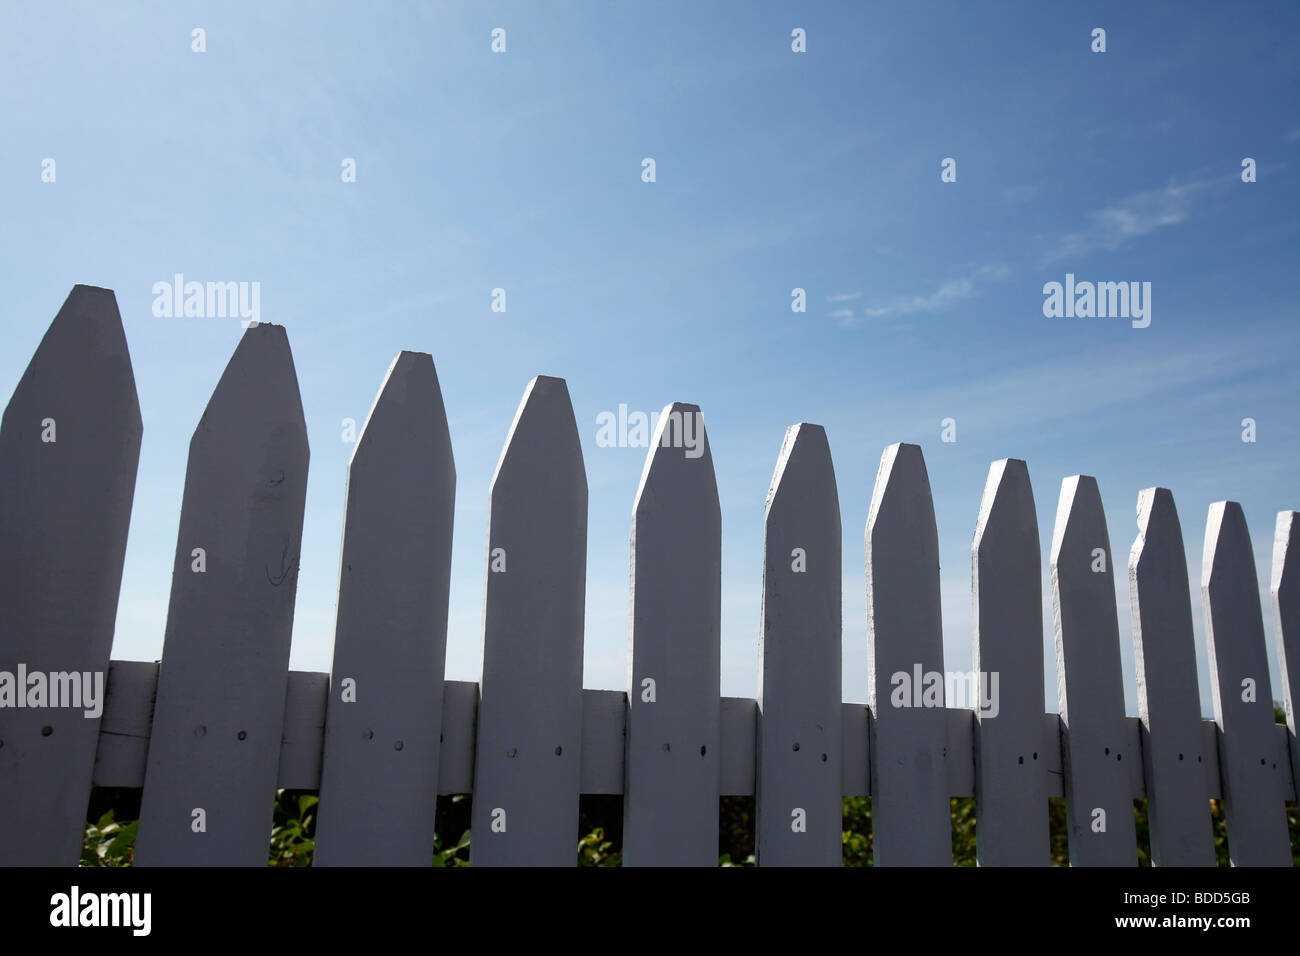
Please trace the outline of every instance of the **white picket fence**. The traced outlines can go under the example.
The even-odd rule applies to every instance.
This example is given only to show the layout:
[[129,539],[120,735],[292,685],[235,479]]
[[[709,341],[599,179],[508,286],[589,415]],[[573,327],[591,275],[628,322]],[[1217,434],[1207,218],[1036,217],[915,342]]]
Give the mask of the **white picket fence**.
[[114,293],[77,285],[54,320],[9,403],[0,430],[0,705],[4,673],[107,673],[107,702],[98,720],[70,708],[0,706],[0,864],[76,864],[91,785],[143,788],[136,864],[266,865],[274,788],[320,790],[316,864],[429,865],[437,794],[472,792],[472,864],[574,864],[580,793],[624,795],[624,863],[717,865],[719,795],[756,793],[759,864],[835,865],[841,861],[841,796],[871,795],[876,865],[951,865],[950,796],[975,796],[980,864],[1045,865],[1049,860],[1048,797],[1066,797],[1072,864],[1135,865],[1134,798],[1149,799],[1152,859],[1159,865],[1213,865],[1209,799],[1223,797],[1235,865],[1291,865],[1284,801],[1296,798],[1300,639],[1300,522],[1293,511],[1278,516],[1272,591],[1288,724],[1275,723],[1254,560],[1241,507],[1229,501],[1210,506],[1202,581],[1216,718],[1201,719],[1182,532],[1169,491],[1149,488],[1138,497],[1140,533],[1129,558],[1140,717],[1125,717],[1110,543],[1095,479],[1064,480],[1050,554],[1061,714],[1044,713],[1039,537],[1027,467],[1013,458],[992,464],[971,550],[976,672],[999,675],[997,712],[906,704],[893,675],[943,673],[937,534],[927,473],[919,446],[891,445],[883,455],[865,529],[871,702],[841,702],[841,517],[827,436],[819,425],[798,424],[787,431],[767,500],[759,700],[720,697],[720,514],[708,437],[692,452],[675,432],[696,407],[675,404],[662,419],[637,492],[633,529],[629,690],[625,693],[582,688],[588,488],[566,382],[540,375],[527,386],[492,483],[481,684],[443,680],[456,471],[437,377],[430,355],[403,351],[390,366],[350,464],[332,676],[287,670],[308,463],[305,423],[285,329],[264,323],[245,332],[191,440],[162,664],[109,660],[142,429],[132,371]]

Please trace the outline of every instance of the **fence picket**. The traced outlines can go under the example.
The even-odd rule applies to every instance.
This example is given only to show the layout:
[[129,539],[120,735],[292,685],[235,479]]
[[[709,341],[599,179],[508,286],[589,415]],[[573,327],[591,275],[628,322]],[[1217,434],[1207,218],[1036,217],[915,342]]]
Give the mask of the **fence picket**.
[[[5,409],[0,435],[0,671],[13,675],[15,697],[0,712],[0,865],[73,865],[79,860],[100,724],[99,716],[85,716],[103,704],[143,427],[129,354],[114,292],[79,284],[73,288],[47,330]],[[20,666],[27,676],[41,675],[48,681],[46,706],[17,708],[17,698],[29,694],[25,678],[19,683]],[[49,676],[76,673],[75,697],[63,702],[62,686],[72,695],[74,685]],[[52,706],[90,704],[98,681],[99,697],[93,706]]]
[[1100,494],[1094,477],[1072,476],[1062,481],[1050,559],[1053,596],[1057,675],[1070,863],[1081,866],[1136,866],[1136,836],[1129,768],[1123,761],[1141,759],[1127,745],[1112,554]]
[[1278,514],[1276,523],[1270,591],[1272,597],[1287,726],[1287,734],[1293,779],[1293,793],[1300,799],[1300,716],[1296,711],[1300,704],[1300,519],[1300,512],[1284,511]]
[[974,670],[977,691],[987,688],[987,706],[982,698],[974,702],[975,717],[977,862],[982,866],[1041,866],[1050,863],[1046,753],[1041,753],[1044,699],[1041,573],[1041,553],[1034,499],[1026,462],[1005,458],[990,465],[972,546],[972,567]]
[[575,865],[578,831],[583,706],[582,685],[587,527],[587,485],[579,435],[565,380],[539,375],[529,383],[515,417],[491,485],[482,660],[470,856],[472,865]]
[[842,858],[842,679],[841,675],[842,535],[837,486],[825,430],[820,426],[803,423],[788,428],[767,498],[765,522],[764,588],[760,632],[760,675],[757,761],[756,854],[759,865],[839,865]]
[[873,718],[871,747],[872,824],[875,865],[951,866],[953,861],[946,763],[947,740],[937,531],[928,475],[919,445],[895,444],[885,448],[878,471],[865,532],[869,692]]
[[631,624],[624,808],[624,865],[716,865],[720,783],[720,606],[721,518],[712,458],[699,406],[673,402],[660,416],[636,496],[631,541]]
[[349,463],[336,627],[326,723],[314,865],[431,865],[438,783],[450,569],[456,475],[445,411],[434,364],[429,354],[403,351],[392,361]]
[[1286,755],[1279,753],[1254,556],[1243,511],[1237,502],[1228,501],[1211,504],[1206,528],[1201,581],[1215,716],[1219,734],[1219,752],[1230,858],[1235,866],[1291,866],[1291,861],[1282,782]]
[[1215,860],[1200,724],[1200,705],[1189,588],[1183,537],[1172,494],[1164,487],[1141,490],[1137,503],[1139,532],[1130,552],[1129,569],[1133,637],[1152,861],[1155,866],[1214,866]]
[[135,857],[136,865],[266,865],[286,694],[287,670],[309,458],[305,423],[285,328],[262,323],[245,331],[211,398],[191,441]]

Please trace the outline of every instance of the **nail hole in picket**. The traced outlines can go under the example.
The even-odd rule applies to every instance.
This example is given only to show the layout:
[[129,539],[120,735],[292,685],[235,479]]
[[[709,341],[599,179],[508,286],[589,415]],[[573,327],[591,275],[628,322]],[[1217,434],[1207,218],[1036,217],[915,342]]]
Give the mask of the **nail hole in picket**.
[[800,744],[796,741],[792,746],[792,750],[796,752],[800,750]]
[[362,735],[363,739],[373,739],[374,734],[372,729],[366,729]]
[[41,735],[47,737],[51,735],[53,731],[52,727],[48,725],[41,727]]
[[666,742],[666,743],[663,744],[663,751],[665,752],[669,752],[670,750],[670,744]]
[[1110,750],[1107,746],[1107,748],[1105,748],[1105,755],[1109,755],[1110,754]]
[[399,740],[394,743],[394,749],[397,751],[401,751],[404,746],[404,741]]
[[702,745],[700,749],[700,754],[702,757],[706,755],[707,751],[706,745]]
[[1038,759],[1038,755],[1035,751],[1032,755],[1032,759],[1036,760]]
[[1178,755],[1179,762],[1180,761],[1184,760],[1184,754],[1180,753]]
[[247,732],[243,730],[238,732],[237,736],[240,741],[247,739]]
[[562,755],[562,745],[558,745],[555,749],[555,755],[558,756]]
[[829,756],[825,753],[821,753],[821,758],[822,762],[827,762]]
[[1018,762],[1019,764],[1023,765],[1024,761],[1024,759],[1022,755],[1018,757]]
[[194,732],[195,736],[201,737],[206,735],[207,730],[205,725],[200,725],[196,727]]

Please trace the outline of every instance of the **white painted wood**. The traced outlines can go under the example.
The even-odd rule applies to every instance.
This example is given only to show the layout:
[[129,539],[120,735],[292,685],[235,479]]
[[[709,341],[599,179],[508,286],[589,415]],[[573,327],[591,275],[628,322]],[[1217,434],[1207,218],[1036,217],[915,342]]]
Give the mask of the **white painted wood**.
[[842,535],[837,486],[827,437],[823,427],[804,423],[788,428],[767,497],[765,523],[764,591],[760,629],[760,671],[756,816],[756,856],[759,866],[838,866],[842,863],[841,677]]
[[[1036,859],[1033,808],[1041,798],[997,772],[1000,719],[1020,707],[1018,747],[1039,741],[1044,794],[1068,797],[1073,863],[1133,863],[1132,798],[1151,799],[1156,863],[1206,862],[1204,801],[1227,799],[1231,856],[1239,866],[1291,863],[1281,802],[1296,797],[1296,669],[1300,592],[1294,511],[1278,516],[1271,583],[1289,726],[1274,723],[1253,554],[1239,505],[1212,505],[1202,577],[1216,706],[1215,721],[1199,720],[1180,529],[1167,491],[1144,491],[1130,567],[1141,718],[1123,716],[1110,549],[1095,480],[1066,479],[1051,552],[1061,715],[1033,713],[1033,651],[1029,580],[1038,560],[1031,495],[1022,462],[1000,462],[990,476],[972,554],[978,671],[1000,671],[999,717],[958,707],[889,707],[899,661],[943,674],[934,512],[919,448],[893,445],[883,460],[867,528],[871,706],[840,702],[828,676],[836,646],[809,653],[839,603],[829,592],[800,610],[793,580],[766,579],[761,702],[718,696],[720,523],[711,456],[702,430],[679,428],[695,406],[671,405],[641,479],[633,526],[633,587],[629,694],[580,689],[581,605],[563,561],[550,568],[562,585],[488,594],[483,707],[478,684],[446,680],[409,638],[377,654],[397,610],[432,599],[434,643],[443,639],[452,505],[434,532],[418,531],[402,501],[439,495],[424,481],[402,488],[397,473],[419,471],[410,454],[377,454],[381,423],[390,428],[387,449],[431,438],[428,419],[400,414],[415,387],[396,371],[428,357],[405,352],[391,370],[350,473],[349,521],[364,529],[344,550],[339,631],[357,664],[336,657],[335,671],[364,670],[387,689],[365,723],[389,722],[404,748],[347,776],[345,754],[363,746],[326,743],[330,675],[286,671],[308,451],[292,361],[283,329],[264,324],[246,333],[193,436],[162,664],[107,660],[141,429],[125,344],[111,291],[78,286],[68,299],[10,401],[0,433],[0,533],[20,546],[0,550],[0,669],[107,670],[103,719],[71,725],[0,709],[0,863],[63,862],[77,847],[89,784],[145,788],[137,863],[264,865],[273,787],[324,789],[318,863],[339,862],[348,837],[366,862],[427,862],[426,837],[437,793],[522,794],[569,821],[577,793],[627,793],[628,863],[715,863],[718,794],[760,794],[760,821],[778,788],[802,795],[816,778],[785,753],[762,756],[790,728],[838,738],[817,791],[828,807],[843,793],[875,796],[877,863],[951,862],[946,797],[979,795],[982,864],[999,847]],[[822,488],[797,461],[810,425],[787,442],[769,500],[767,539],[824,531],[835,494],[827,451]],[[500,790],[476,752],[502,735],[546,734],[555,724],[521,715],[559,712],[567,722],[563,785],[554,801],[547,773],[517,775]],[[347,592],[347,562],[358,554],[393,573]],[[539,824],[555,862],[572,863],[572,833]],[[348,785],[363,795],[349,818],[377,830],[329,825]],[[445,559],[429,574],[417,571],[421,547],[445,530]],[[368,520],[351,505],[365,462],[376,482]],[[527,680],[553,664],[564,693],[533,696]],[[579,627],[554,624],[562,608],[527,602],[564,590]],[[89,598],[53,622],[67,586],[68,574]],[[523,668],[528,648],[570,647],[576,636],[577,655],[553,655]],[[534,480],[552,461],[530,453],[518,473]],[[573,534],[566,495],[546,516]],[[518,649],[509,640],[527,628],[555,633]],[[1013,829],[1004,839],[986,814],[996,808]],[[37,444],[48,418],[57,420],[58,441]],[[653,711],[639,677],[658,674]],[[1093,806],[1108,809],[1105,833],[1091,828]],[[1018,821],[1006,809],[1017,799],[1029,807]],[[759,834],[764,864],[778,854]],[[203,833],[191,826],[196,808],[204,809]]]
[[846,702],[841,705],[841,731],[842,775],[841,792],[843,796],[869,796],[871,792],[870,785],[870,741],[872,735],[870,725],[871,708],[863,704]]
[[[865,534],[867,579],[868,677],[872,711],[872,834],[875,865],[948,866],[952,864],[951,821],[946,770],[947,725],[944,711],[943,658],[937,532],[928,477],[919,445],[893,444],[884,450],[876,481]],[[928,702],[921,688],[931,674],[938,674],[937,696]]]
[[1025,461],[1005,458],[991,465],[980,508],[972,549],[972,567],[974,671],[979,699],[965,704],[975,710],[975,768],[977,861],[982,866],[1041,866],[1050,864],[1046,756],[1041,752],[1044,705],[1042,634],[1041,557],[1033,493]]
[[1171,493],[1162,487],[1140,491],[1137,508],[1139,532],[1131,550],[1128,564],[1139,712],[1143,732],[1142,752],[1145,771],[1152,864],[1158,866],[1212,866],[1216,864],[1206,782],[1189,586],[1182,531]]
[[338,602],[314,866],[429,866],[433,850],[456,475],[447,421],[435,367],[429,354],[404,351],[392,361],[349,463]]
[[439,794],[463,794],[472,792],[475,750],[474,746],[478,697],[478,686],[477,682],[446,681],[444,686],[439,783]]
[[[288,339],[283,327],[262,323],[246,330],[209,402],[191,442],[135,858],[136,865],[266,865],[286,700],[289,653],[308,466],[307,434]],[[197,571],[195,549],[203,549],[204,571]]]
[[[100,720],[95,711],[104,705],[51,707],[53,703],[85,705],[106,682],[142,433],[142,426],[128,349],[113,291],[80,285],[74,287],[52,322],[13,393],[0,426],[0,672],[38,676],[60,691],[38,708],[0,706],[0,865],[74,865],[79,860]],[[15,688],[26,704],[28,685]]]
[[284,723],[280,745],[280,754],[276,787],[296,790],[319,790],[321,783],[323,741],[325,732],[327,698],[329,694],[329,675],[324,673],[290,671],[287,681]]
[[721,754],[720,659],[720,512],[711,454],[698,406],[674,402],[661,413],[636,496],[631,542],[632,572],[630,651],[624,809],[624,865],[677,865],[716,866]]
[[1206,637],[1211,674],[1215,718],[1219,731],[1220,770],[1223,783],[1229,854],[1234,866],[1288,866],[1292,863],[1285,815],[1282,778],[1287,774],[1285,751],[1279,751],[1254,556],[1244,515],[1238,502],[1224,501],[1210,505],[1205,538],[1201,583],[1205,609]]
[[1291,757],[1292,793],[1300,793],[1300,716],[1296,713],[1300,704],[1300,512],[1284,511],[1278,514],[1276,522],[1270,588],[1273,604],[1275,633],[1277,638],[1280,674],[1287,724],[1287,751]]
[[491,486],[476,768],[472,814],[471,865],[573,866],[576,861],[583,709],[582,688],[587,525],[587,488],[581,444],[565,380],[541,375],[532,379],[520,403]]
[[[159,664],[153,662],[111,661],[107,677],[106,698],[95,759],[93,786],[137,788],[143,785]],[[290,714],[286,708],[286,720]]]
[[1073,866],[1135,866],[1137,862],[1136,838],[1130,769],[1141,754],[1129,746],[1125,719],[1112,556],[1101,498],[1094,477],[1075,476],[1062,480],[1050,559],[1065,792],[1070,860]]
[[[94,786],[142,787],[158,664],[115,660],[110,667],[108,691],[95,770]],[[329,674],[290,671],[277,787],[304,790],[318,790]],[[583,689],[582,794],[621,794],[623,790],[626,692]],[[465,794],[473,791],[474,743],[478,690],[476,682],[444,681],[439,794]],[[756,700],[722,697],[721,795],[755,795]],[[843,783],[844,796],[869,796],[869,708],[862,703],[841,704]],[[949,797],[974,797],[974,714],[966,709],[946,709]],[[1063,797],[1059,714],[1044,714],[1040,757],[1046,760],[1049,797]],[[1201,719],[1200,726],[1208,798],[1221,799],[1214,719]],[[1127,778],[1134,800],[1147,795],[1140,762],[1133,763]],[[1138,717],[1124,717],[1125,747],[1139,749],[1140,723]],[[1275,724],[1279,753],[1287,747],[1287,725]],[[1287,780],[1285,800],[1295,800],[1294,788]]]

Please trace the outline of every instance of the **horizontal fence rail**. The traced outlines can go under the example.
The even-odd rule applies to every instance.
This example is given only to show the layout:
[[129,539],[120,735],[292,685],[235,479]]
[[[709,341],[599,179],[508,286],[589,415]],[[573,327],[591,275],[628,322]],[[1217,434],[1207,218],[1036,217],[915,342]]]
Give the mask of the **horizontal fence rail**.
[[[244,333],[191,438],[161,663],[109,661],[143,425],[120,317],[112,291],[77,285],[56,316],[5,410],[0,437],[0,865],[76,864],[91,786],[143,788],[136,864],[265,865],[275,787],[320,792],[316,864],[429,865],[437,794],[473,793],[471,856],[474,865],[573,865],[581,794],[623,794],[625,865],[716,865],[720,795],[755,795],[759,865],[832,865],[840,862],[841,797],[871,796],[876,865],[951,865],[950,797],[975,797],[980,865],[1046,865],[1049,851],[1047,797],[1064,797],[1072,865],[1136,865],[1133,799],[1148,799],[1153,863],[1209,866],[1215,859],[1207,801],[1223,799],[1234,865],[1291,865],[1285,805],[1300,790],[1300,524],[1289,510],[1278,514],[1270,584],[1287,724],[1275,722],[1256,566],[1241,505],[1210,505],[1201,578],[1215,718],[1201,719],[1183,531],[1169,490],[1143,489],[1128,567],[1140,714],[1125,716],[1113,554],[1097,479],[1080,475],[1063,480],[1049,556],[1060,714],[1044,713],[1041,545],[1027,464],[1008,458],[991,465],[971,544],[973,655],[969,708],[946,696],[936,520],[923,450],[908,443],[885,448],[863,529],[869,701],[842,702],[842,526],[830,441],[821,425],[791,425],[779,450],[765,508],[758,700],[720,696],[721,517],[711,448],[699,406],[674,402],[662,410],[634,499],[627,689],[582,688],[588,491],[579,433],[565,380],[539,374],[526,387],[491,484],[485,575],[481,683],[444,679],[456,472],[441,390],[431,355],[402,351],[391,364],[349,464],[332,673],[288,671],[309,456],[298,381],[285,329],[259,322]],[[103,712],[87,715],[56,700],[101,680]]]
[[[159,663],[114,660],[108,676],[108,691],[93,776],[95,786],[133,788],[143,787],[153,694]],[[320,788],[328,673],[290,671],[276,787],[314,791]],[[625,692],[584,688],[579,791],[584,794],[624,794]],[[474,749],[478,683],[446,680],[442,713],[442,745],[438,781],[439,795],[474,792]],[[753,796],[756,792],[756,753],[759,717],[757,700],[722,696],[720,703],[721,718],[720,795]],[[841,761],[840,796],[872,796],[869,775],[870,711],[863,703],[840,704]],[[976,797],[975,711],[947,707],[943,712],[949,797]],[[1040,716],[1039,755],[1046,776],[1045,797],[1064,797],[1060,741],[1061,725],[1058,714],[1046,713]],[[1207,798],[1221,799],[1215,720],[1201,718],[1197,722]],[[1151,796],[1139,758],[1126,767],[1126,798],[1141,799]],[[1123,720],[1122,745],[1140,755],[1140,718],[1128,716]],[[1284,760],[1288,744],[1287,726],[1275,724],[1273,755]],[[1282,792],[1286,801],[1297,799],[1290,784]]]

